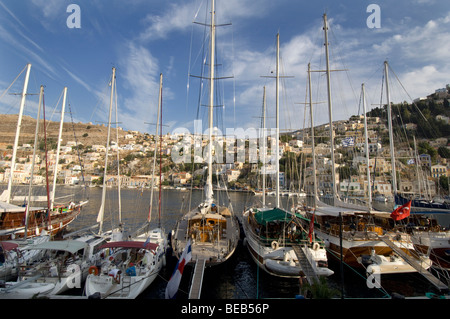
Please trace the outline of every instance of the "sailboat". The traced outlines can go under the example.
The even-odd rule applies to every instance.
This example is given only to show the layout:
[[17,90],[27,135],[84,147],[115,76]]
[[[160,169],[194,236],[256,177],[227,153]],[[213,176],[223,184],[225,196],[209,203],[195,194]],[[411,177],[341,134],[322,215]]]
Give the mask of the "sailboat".
[[[161,156],[162,152],[162,100],[163,75],[161,72],[160,77],[160,82],[156,130],[155,136],[157,139],[155,142],[155,149],[153,163],[153,175],[152,182],[150,187],[151,191],[150,200],[149,211],[147,219],[137,230],[132,238],[135,240],[143,240],[158,244],[159,248],[159,257],[162,261],[162,265],[165,266],[166,262],[165,256],[168,246],[168,241],[164,230],[161,225],[162,203],[162,160]],[[156,159],[158,152],[156,152],[158,143],[159,143],[159,153],[160,157],[159,178],[158,219],[158,226],[155,228],[151,228],[153,204],[154,184],[155,179],[154,178],[156,170]]]
[[174,255],[178,258],[180,257],[189,240],[191,240],[192,254],[190,265],[204,260],[206,267],[218,265],[229,259],[233,254],[238,244],[239,238],[239,227],[237,219],[232,209],[216,204],[213,197],[212,169],[213,120],[215,67],[215,34],[216,28],[215,13],[215,1],[211,0],[210,44],[209,51],[210,56],[209,69],[209,100],[208,104],[209,112],[209,137],[208,158],[207,179],[205,187],[205,200],[200,203],[197,207],[187,212],[178,220],[172,235],[172,246]]
[[[101,203],[97,217],[97,223],[98,229],[97,236],[102,236],[109,239],[107,241],[119,241],[123,239],[123,228],[121,212],[120,191],[120,177],[119,164],[117,165],[118,169],[117,171],[118,187],[118,215],[119,219],[118,226],[110,230],[104,230],[104,219],[106,200],[106,195],[107,189],[106,185],[108,177],[107,173],[108,167],[109,151],[110,147],[111,131],[111,122],[113,105],[114,97],[116,86],[116,68],[113,66],[112,71],[110,86],[111,86],[109,111],[108,116],[107,137],[105,151],[105,159],[103,177],[103,183],[102,192]],[[117,111],[117,105],[116,107],[116,113]],[[117,112],[116,115],[117,118]]]
[[388,75],[389,66],[386,60],[384,66],[386,82],[386,90],[388,113],[390,141],[392,169],[393,186],[395,202],[399,207],[409,202],[411,213],[404,224],[400,222],[394,226],[400,228],[407,232],[411,235],[411,239],[417,251],[426,255],[433,261],[433,265],[440,269],[450,269],[450,230],[442,227],[432,215],[434,213],[446,213],[449,211],[443,206],[440,207],[426,204],[414,199],[408,199],[400,194],[397,190],[397,186],[395,170],[395,161],[394,142],[392,126],[392,119]]
[[[242,221],[246,245],[250,254],[257,265],[272,275],[293,278],[306,277],[312,284],[312,279],[318,276],[331,276],[334,272],[328,268],[327,258],[324,243],[314,238],[308,228],[303,228],[302,215],[282,209],[280,205],[279,166],[279,120],[279,96],[278,92],[279,72],[279,34],[277,34],[276,101],[276,149],[275,153],[276,175],[276,208],[261,207],[261,209],[251,208],[243,212]],[[266,155],[266,149],[264,144],[262,154]],[[264,91],[264,111],[265,109],[265,89]],[[265,200],[263,196],[263,205],[265,205]]]
[[[161,220],[159,219],[158,228],[151,229],[150,225],[152,209],[152,197],[151,195],[149,214],[145,223],[140,227],[125,241],[117,240],[113,240],[100,247],[104,252],[102,258],[92,265],[85,284],[85,295],[90,296],[99,295],[100,298],[127,299],[136,299],[144,290],[148,288],[155,279],[166,262],[167,239],[161,226]],[[162,96],[162,73],[160,76],[160,91],[158,110],[158,122],[160,117]],[[161,215],[161,207],[159,204],[159,218]],[[153,158],[156,160],[156,150]],[[156,136],[158,136],[158,123],[157,126],[157,132]],[[153,196],[153,186],[151,190]]]
[[[61,294],[72,288],[80,288],[89,273],[90,265],[100,258],[99,248],[106,243],[105,239],[100,237],[91,237],[84,240],[83,238],[71,240],[56,240],[28,246],[27,250],[38,252],[42,254],[39,260],[29,260],[20,264],[20,270],[17,282],[8,282],[6,292],[10,290],[19,291],[24,294],[31,294],[34,290],[40,286],[45,291],[39,291],[43,294],[56,295]],[[30,282],[35,282],[38,286],[30,285],[23,285]]]
[[[390,213],[374,211],[371,206],[371,193],[369,189],[369,197],[368,206],[357,205],[341,201],[336,194],[336,178],[334,166],[334,152],[332,110],[330,74],[327,33],[328,29],[327,17],[325,13],[323,17],[324,23],[328,104],[330,131],[330,138],[331,144],[333,204],[329,205],[321,201],[317,195],[317,186],[314,182],[313,207],[305,208],[300,206],[297,211],[310,220],[314,219],[314,231],[318,237],[324,240],[330,255],[337,258],[341,262],[355,268],[366,268],[371,265],[370,271],[379,272],[408,272],[426,269],[430,268],[431,264],[429,259],[416,251],[410,237],[407,233],[390,230],[385,227],[390,218]],[[420,265],[415,268],[411,267],[409,263]],[[361,91],[364,97],[364,84]],[[370,179],[370,173],[368,169],[368,179]],[[313,164],[316,158],[313,154]],[[312,72],[309,67],[308,73]],[[365,108],[365,97],[363,103]],[[368,144],[366,140],[366,149]]]
[[[19,139],[23,112],[27,93],[28,83],[31,68],[31,64],[27,64],[27,68],[22,95],[14,144],[7,189],[0,195],[0,239],[4,240],[20,238],[29,238],[34,236],[38,236],[45,230],[50,236],[54,236],[63,230],[80,214],[82,206],[88,202],[84,201],[77,203],[71,202],[66,205],[53,207],[56,182],[54,180],[52,198],[47,194],[47,207],[30,207],[29,195],[27,205],[23,207],[12,204],[11,192],[16,160]],[[68,89],[65,87],[63,107],[61,118],[60,132],[61,137],[66,94]],[[43,102],[43,87],[41,85],[39,107],[39,111]],[[55,165],[54,175],[56,179],[58,161]],[[39,117],[37,123],[36,136],[38,131]],[[45,120],[45,104],[44,106],[44,122]]]

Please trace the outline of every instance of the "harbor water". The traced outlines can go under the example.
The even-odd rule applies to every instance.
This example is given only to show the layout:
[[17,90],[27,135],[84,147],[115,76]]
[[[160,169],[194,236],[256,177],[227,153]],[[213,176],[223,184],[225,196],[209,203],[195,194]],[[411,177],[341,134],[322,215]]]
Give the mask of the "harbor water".
[[[297,279],[286,279],[272,276],[259,269],[251,258],[242,239],[237,250],[231,259],[223,264],[210,269],[206,269],[202,288],[201,299],[258,299],[271,298],[292,299],[301,293],[301,282]],[[337,298],[341,298],[342,294],[346,298],[390,298],[394,293],[407,297],[423,296],[428,292],[438,293],[431,283],[417,273],[394,275],[383,275],[381,279],[381,288],[369,288],[365,274],[344,265],[342,273],[339,261],[329,256],[329,266],[335,273],[326,279],[328,288],[334,290]],[[154,227],[161,226],[167,233],[171,232],[177,221],[190,207],[194,207],[201,202],[203,194],[201,190],[164,189],[161,194],[161,210],[158,209],[159,191],[155,190],[153,194],[154,200],[151,221]],[[130,232],[143,223],[148,216],[150,199],[150,189],[121,189],[120,194],[121,214],[126,232]],[[75,186],[73,187],[58,187],[57,196],[75,194],[74,200],[89,200],[79,216],[69,227],[70,232],[95,224],[101,200],[102,188],[86,188]],[[226,205],[230,204],[239,218],[244,210],[252,204],[257,197],[247,192],[234,192],[216,191],[215,194],[219,204]],[[147,299],[164,299],[165,288],[177,261],[172,257],[153,284],[138,298]],[[105,209],[104,229],[117,226],[119,213],[118,189],[108,188]],[[186,267],[177,297],[179,299],[187,299],[192,272],[192,267]],[[450,216],[443,214],[436,215],[442,227],[450,227]],[[282,197],[283,207],[287,208],[295,204],[296,197]],[[392,203],[376,203],[379,209],[392,210]],[[274,205],[275,197],[267,197],[268,206]],[[80,294],[83,292],[75,290],[69,294]]]

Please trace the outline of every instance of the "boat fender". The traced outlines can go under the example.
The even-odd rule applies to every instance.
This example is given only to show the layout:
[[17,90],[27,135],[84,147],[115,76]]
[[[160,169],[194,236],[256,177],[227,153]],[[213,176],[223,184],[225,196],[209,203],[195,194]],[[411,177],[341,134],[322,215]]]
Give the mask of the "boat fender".
[[247,238],[244,238],[243,243],[244,246],[247,246]]
[[313,248],[314,251],[317,251],[320,247],[319,243],[315,242],[317,243],[314,243],[312,248]]
[[273,250],[277,250],[279,247],[279,245],[277,241],[272,241],[271,246]]
[[96,276],[98,275],[98,268],[95,266],[91,266],[89,269],[89,274],[92,274]]

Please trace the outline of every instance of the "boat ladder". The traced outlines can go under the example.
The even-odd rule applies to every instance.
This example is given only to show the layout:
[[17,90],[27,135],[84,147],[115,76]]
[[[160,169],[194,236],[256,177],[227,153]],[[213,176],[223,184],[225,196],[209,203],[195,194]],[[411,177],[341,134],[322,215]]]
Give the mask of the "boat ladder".
[[122,288],[120,292],[121,295],[129,295],[131,288],[131,280],[132,280],[130,276],[123,276],[122,279]]
[[307,280],[311,285],[314,284],[314,280],[315,278],[317,283],[318,281],[318,277],[314,269],[301,246],[299,245],[293,245],[292,248],[297,256],[299,262]]
[[436,287],[441,290],[447,290],[450,288],[442,282],[436,277],[426,269],[419,264],[416,259],[411,256],[407,254],[390,240],[387,236],[379,236],[379,239],[385,243],[395,252],[402,258],[422,275],[430,282]]
[[204,272],[205,266],[206,261],[203,259],[198,259],[196,262],[194,270],[194,275],[191,284],[189,295],[189,299],[200,299],[201,290],[202,286]]

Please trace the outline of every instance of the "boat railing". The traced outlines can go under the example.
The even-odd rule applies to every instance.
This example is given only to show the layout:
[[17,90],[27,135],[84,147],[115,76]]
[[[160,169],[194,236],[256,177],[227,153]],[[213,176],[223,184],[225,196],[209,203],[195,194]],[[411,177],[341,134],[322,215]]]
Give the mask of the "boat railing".
[[342,237],[347,240],[371,240],[376,239],[383,234],[381,227],[368,227],[363,230],[350,229],[348,226],[343,227],[341,231],[339,225],[332,225],[331,227],[323,229],[327,233],[333,236],[339,236],[342,232]]

